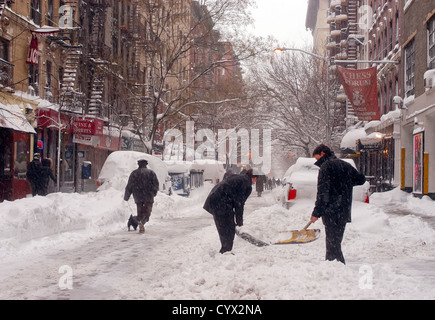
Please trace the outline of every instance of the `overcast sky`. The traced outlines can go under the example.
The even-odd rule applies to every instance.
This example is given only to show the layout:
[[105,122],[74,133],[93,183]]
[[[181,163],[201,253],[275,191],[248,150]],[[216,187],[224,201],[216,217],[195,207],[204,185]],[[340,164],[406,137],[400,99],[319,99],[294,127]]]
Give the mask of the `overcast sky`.
[[305,24],[308,0],[257,0],[257,8],[253,10],[253,16],[255,20],[255,34],[263,36],[271,35],[278,39],[281,45],[294,45],[298,47],[303,47],[312,43],[312,39],[311,32],[306,30]]

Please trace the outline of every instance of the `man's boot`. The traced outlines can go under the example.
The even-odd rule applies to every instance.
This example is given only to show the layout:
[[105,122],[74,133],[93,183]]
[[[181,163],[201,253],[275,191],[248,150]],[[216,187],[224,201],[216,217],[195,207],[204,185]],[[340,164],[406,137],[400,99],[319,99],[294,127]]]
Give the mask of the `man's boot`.
[[139,233],[145,233],[145,229],[143,224],[140,220],[138,223],[139,229]]

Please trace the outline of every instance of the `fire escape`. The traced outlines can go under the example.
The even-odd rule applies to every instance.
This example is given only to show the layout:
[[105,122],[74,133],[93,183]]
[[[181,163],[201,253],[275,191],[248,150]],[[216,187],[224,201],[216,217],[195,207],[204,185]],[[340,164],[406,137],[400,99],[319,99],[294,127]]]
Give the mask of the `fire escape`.
[[93,14],[91,18],[91,28],[89,36],[89,52],[90,62],[92,66],[92,71],[90,75],[89,86],[90,91],[89,96],[88,114],[99,117],[104,116],[103,104],[104,84],[104,74],[110,55],[110,48],[106,47],[104,43],[104,26],[106,10],[109,5],[108,1],[100,0],[93,0],[88,2],[90,9]]
[[128,11],[127,24],[127,29],[125,30],[121,28],[122,32],[121,35],[125,38],[132,44],[131,53],[134,56],[130,59],[134,62],[127,66],[127,79],[133,95],[128,106],[129,122],[129,126],[133,128],[134,124],[133,119],[137,119],[140,113],[144,88],[142,84],[144,77],[140,62],[141,53],[140,48],[143,47],[144,26],[141,20],[140,11],[141,13],[141,7],[137,1],[132,5]]
[[[326,47],[330,52],[331,64],[336,68],[334,65],[336,60],[349,60],[349,63],[342,63],[336,65],[351,69],[356,69],[357,65],[356,61],[358,56],[358,47],[355,41],[348,41],[358,33],[358,16],[359,0],[331,0],[330,5],[329,14],[327,20],[330,26],[330,35],[328,38]],[[355,119],[355,113],[350,103],[346,103],[344,92],[339,92],[337,102],[343,105],[346,110],[346,120]]]
[[[60,103],[62,108],[69,111],[81,113],[83,112],[84,102],[84,94],[79,90],[78,77],[78,72],[82,55],[82,45],[75,44],[74,37],[74,19],[72,19],[71,29],[65,28],[62,33],[63,37],[58,42],[63,48],[64,62],[65,60],[61,90]],[[78,0],[74,1],[65,1],[65,5],[70,6],[72,18],[78,9]]]

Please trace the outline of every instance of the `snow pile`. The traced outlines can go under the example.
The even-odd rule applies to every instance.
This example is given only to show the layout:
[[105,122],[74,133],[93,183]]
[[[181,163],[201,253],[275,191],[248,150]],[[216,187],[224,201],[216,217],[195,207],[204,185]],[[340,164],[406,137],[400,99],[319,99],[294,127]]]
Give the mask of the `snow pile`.
[[398,188],[391,191],[383,193],[376,193],[371,196],[371,201],[377,205],[386,207],[387,206],[394,207],[400,205],[406,210],[412,212],[417,215],[424,216],[435,216],[435,211],[433,207],[434,201],[427,196],[423,196],[422,199],[417,198],[410,194],[403,191]]
[[[60,193],[50,194],[44,198],[40,196],[18,200],[12,202],[6,201],[0,204],[0,259],[17,254],[17,250],[25,247],[24,254],[37,250],[49,249],[58,246],[59,242],[66,243],[70,242],[70,237],[83,240],[109,233],[115,229],[123,228],[127,230],[127,220],[130,214],[136,215],[136,206],[132,196],[127,204],[123,199],[124,193],[119,184],[111,187],[106,186],[104,190],[94,193],[81,194],[75,193]],[[197,202],[205,200],[212,185],[206,183],[204,188],[193,191],[193,197],[187,199],[179,196],[169,196],[161,192],[156,196],[153,211],[153,219],[162,219],[179,218],[187,215],[191,216],[195,214],[189,208]],[[113,183],[125,184],[124,181],[114,180]]]

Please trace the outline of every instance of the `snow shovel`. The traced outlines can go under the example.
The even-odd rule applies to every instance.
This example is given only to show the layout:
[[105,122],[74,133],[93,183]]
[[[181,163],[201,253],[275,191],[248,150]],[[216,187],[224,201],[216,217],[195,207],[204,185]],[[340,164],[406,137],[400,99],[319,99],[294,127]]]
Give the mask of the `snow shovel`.
[[301,230],[294,230],[281,232],[284,234],[285,233],[290,233],[289,237],[286,240],[282,240],[275,243],[276,244],[295,244],[308,243],[314,241],[318,239],[320,235],[320,231],[319,229],[315,229],[307,230],[308,228],[312,223],[311,221]]

